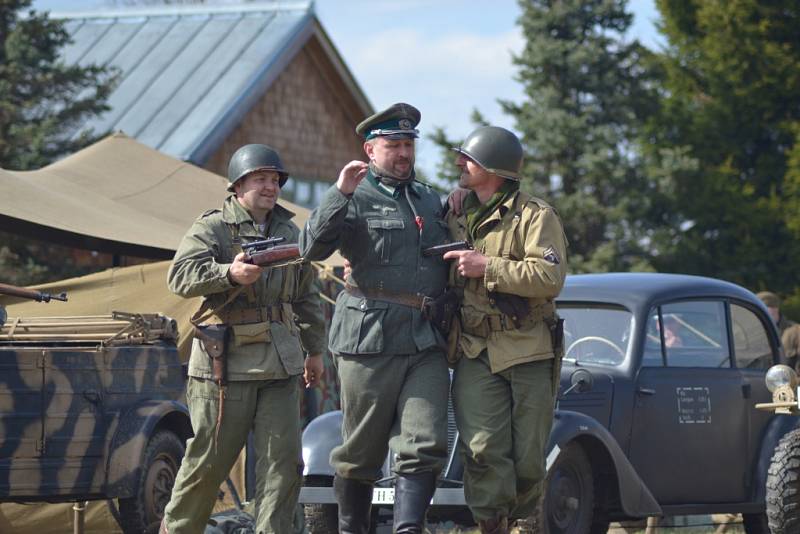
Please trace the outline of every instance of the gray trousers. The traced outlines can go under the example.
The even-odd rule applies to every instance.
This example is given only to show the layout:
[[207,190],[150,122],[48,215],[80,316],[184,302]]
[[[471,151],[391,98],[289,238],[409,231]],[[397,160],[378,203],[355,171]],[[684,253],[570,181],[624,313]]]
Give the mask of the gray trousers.
[[250,430],[254,432],[256,462],[256,494],[255,498],[256,532],[282,534],[292,532],[292,522],[301,484],[302,470],[300,435],[299,380],[294,376],[284,380],[242,381],[230,382],[227,387],[223,416],[216,446],[214,437],[218,412],[218,389],[214,381],[190,378],[187,387],[187,401],[195,436],[187,441],[186,453],[178,473],[165,514],[169,534],[197,534],[203,532],[216,500],[220,485],[225,480],[245,443]]
[[495,374],[491,372],[485,350],[477,359],[461,358],[456,367],[453,386],[453,399],[460,444],[465,465],[464,480],[465,498],[476,521],[498,517],[525,518],[532,514],[542,490],[542,485],[545,475],[545,450],[552,425],[554,406],[553,375],[553,359],[520,364]]
[[390,446],[396,457],[394,471],[398,474],[431,471],[438,475],[446,462],[447,450],[447,430],[446,426],[449,374],[444,354],[440,349],[433,349],[418,354],[402,355],[337,356],[336,361],[341,387],[341,402],[343,414],[343,444],[331,452],[331,463],[340,477],[371,482],[375,481],[385,460]]

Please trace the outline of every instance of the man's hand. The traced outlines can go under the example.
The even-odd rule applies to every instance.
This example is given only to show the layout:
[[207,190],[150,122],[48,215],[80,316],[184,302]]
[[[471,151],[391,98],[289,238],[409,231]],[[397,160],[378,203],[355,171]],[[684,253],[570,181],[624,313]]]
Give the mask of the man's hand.
[[237,254],[228,271],[228,275],[231,280],[240,285],[249,285],[258,280],[262,272],[262,268],[256,265],[245,263],[246,254],[243,252]]
[[304,369],[303,378],[306,389],[318,386],[324,373],[324,364],[321,354],[311,354],[304,360]]
[[340,192],[346,195],[349,195],[353,193],[360,182],[366,176],[368,169],[368,164],[362,161],[354,160],[345,165],[345,166],[341,171],[337,181],[336,185]]
[[349,260],[345,259],[343,261],[343,273],[342,278],[346,281],[349,279],[352,273],[352,266]]
[[459,215],[462,213],[464,200],[469,193],[470,193],[470,189],[460,188],[456,187],[449,195],[447,201],[449,208],[455,215]]
[[448,260],[453,259],[457,260],[457,270],[460,275],[467,278],[480,278],[484,277],[487,265],[489,261],[488,257],[475,250],[465,250],[461,251],[451,251],[444,254],[443,259]]

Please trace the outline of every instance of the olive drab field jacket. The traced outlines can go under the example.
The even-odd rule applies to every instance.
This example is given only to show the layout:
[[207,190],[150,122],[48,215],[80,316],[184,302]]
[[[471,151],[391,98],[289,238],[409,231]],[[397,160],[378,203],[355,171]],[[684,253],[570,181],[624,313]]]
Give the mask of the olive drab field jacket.
[[[553,318],[555,311],[553,301],[562,289],[567,271],[567,242],[559,216],[549,204],[518,190],[482,222],[476,231],[474,248],[490,258],[484,277],[468,279],[458,275],[455,261],[450,267],[450,285],[464,293],[460,312],[462,328],[460,347],[466,357],[477,358],[483,350],[487,350],[492,372],[498,372],[517,364],[554,357],[549,327],[546,321]],[[507,293],[526,298],[531,310],[528,317],[519,319],[519,326],[503,314],[491,300],[489,292]],[[468,240],[466,217],[463,213],[457,216],[451,211],[446,218],[453,240]]]
[[[325,259],[337,249],[352,265],[352,274],[347,283],[364,291],[386,291],[394,294],[438,296],[444,291],[447,278],[447,264],[439,257],[422,257],[421,249],[448,242],[446,226],[442,218],[442,206],[438,195],[428,186],[415,181],[411,183],[407,194],[400,189],[391,192],[380,187],[369,173],[350,197],[343,194],[334,185],[325,194],[319,207],[313,212],[301,234],[300,242],[302,254],[311,261]],[[345,290],[339,294],[330,328],[329,347],[334,353],[355,355],[382,354],[413,354],[444,343],[442,337],[422,314],[422,310],[399,304],[359,296]]]
[[[312,354],[324,352],[325,326],[318,295],[315,270],[310,263],[295,263],[288,266],[265,268],[260,280],[247,287],[231,302],[206,322],[231,324],[232,333],[228,346],[227,373],[230,381],[244,380],[280,379],[303,372],[304,350]],[[181,297],[205,296],[208,310],[220,306],[236,288],[226,275],[235,256],[242,250],[240,245],[270,237],[286,237],[285,243],[296,243],[300,231],[291,220],[294,214],[277,204],[268,217],[266,232],[261,234],[246,209],[231,195],[226,199],[222,208],[206,212],[196,220],[181,242],[168,273],[169,289]],[[199,341],[194,338],[189,365],[189,376],[212,379],[210,358]]]

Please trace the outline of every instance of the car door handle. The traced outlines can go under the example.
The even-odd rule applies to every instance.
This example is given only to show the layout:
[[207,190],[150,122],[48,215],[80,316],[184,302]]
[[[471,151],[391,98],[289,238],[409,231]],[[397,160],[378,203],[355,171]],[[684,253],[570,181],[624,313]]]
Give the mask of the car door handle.
[[643,388],[641,387],[637,389],[637,393],[641,395],[645,395],[650,396],[655,395],[656,391],[655,389],[649,388]]

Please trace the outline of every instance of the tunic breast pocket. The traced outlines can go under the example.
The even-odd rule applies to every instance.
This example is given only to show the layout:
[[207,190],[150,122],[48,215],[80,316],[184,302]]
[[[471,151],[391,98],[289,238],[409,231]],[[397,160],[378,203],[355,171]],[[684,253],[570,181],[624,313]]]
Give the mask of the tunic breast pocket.
[[370,242],[370,249],[376,263],[382,265],[396,265],[401,264],[403,260],[402,253],[403,237],[405,225],[404,220],[395,218],[371,218],[367,220],[367,225]]

